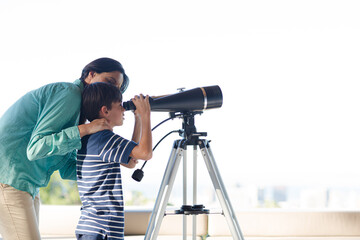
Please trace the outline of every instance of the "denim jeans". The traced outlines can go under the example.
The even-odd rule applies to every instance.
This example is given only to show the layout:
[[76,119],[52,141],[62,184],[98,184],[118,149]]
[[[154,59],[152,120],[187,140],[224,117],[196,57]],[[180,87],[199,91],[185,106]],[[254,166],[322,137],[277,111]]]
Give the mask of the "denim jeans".
[[77,240],[107,240],[107,236],[97,235],[90,235],[76,234],[76,236]]

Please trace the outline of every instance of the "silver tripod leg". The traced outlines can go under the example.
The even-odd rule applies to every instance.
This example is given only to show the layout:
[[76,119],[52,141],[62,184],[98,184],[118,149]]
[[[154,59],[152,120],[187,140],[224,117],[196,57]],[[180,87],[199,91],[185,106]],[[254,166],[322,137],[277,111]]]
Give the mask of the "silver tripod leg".
[[220,203],[233,238],[233,239],[238,240],[245,240],[241,232],[235,213],[230,202],[230,199],[227,193],[219,171],[216,164],[215,160],[209,145],[208,141],[204,140],[199,140],[200,148],[206,165],[215,189],[215,191]]
[[[183,205],[187,205],[187,153],[186,146],[184,146],[185,148],[183,156]],[[187,230],[187,219],[186,215],[183,215],[183,240],[186,240]]]
[[183,155],[184,148],[180,147],[183,145],[184,140],[176,140],[172,150],[170,156],[160,188],[150,220],[144,240],[153,240],[157,239],[157,238],[163,218],[164,217],[166,208],[178,169],[181,159]]
[[[197,204],[197,145],[194,145],[193,148],[193,205]],[[193,224],[192,229],[192,240],[196,240],[196,227],[197,229],[196,215],[193,215],[192,224]]]

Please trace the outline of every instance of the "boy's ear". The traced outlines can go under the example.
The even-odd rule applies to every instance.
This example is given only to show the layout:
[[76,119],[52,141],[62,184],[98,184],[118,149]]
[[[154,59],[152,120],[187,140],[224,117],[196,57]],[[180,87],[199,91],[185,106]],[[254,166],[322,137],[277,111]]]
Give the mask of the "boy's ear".
[[106,117],[108,114],[108,110],[106,106],[102,106],[99,112],[100,117]]

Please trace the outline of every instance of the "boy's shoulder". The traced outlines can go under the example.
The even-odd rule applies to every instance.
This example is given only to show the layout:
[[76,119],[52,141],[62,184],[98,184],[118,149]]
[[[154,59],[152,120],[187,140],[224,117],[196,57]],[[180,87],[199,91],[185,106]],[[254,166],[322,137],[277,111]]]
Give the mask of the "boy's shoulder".
[[89,135],[84,136],[81,140],[82,144],[82,149],[78,152],[82,154],[84,153],[91,154],[98,154],[99,149],[103,148],[103,147],[109,140],[109,139],[113,138],[116,134],[109,130],[103,130],[96,133]]
[[103,139],[107,139],[112,137],[116,134],[110,130],[104,130],[97,132],[90,135],[84,136],[87,137],[88,141],[99,141]]
[[114,135],[115,133],[112,131],[107,129],[105,130],[104,130],[97,132],[93,134],[90,135],[93,136],[93,135],[96,136],[110,135]]

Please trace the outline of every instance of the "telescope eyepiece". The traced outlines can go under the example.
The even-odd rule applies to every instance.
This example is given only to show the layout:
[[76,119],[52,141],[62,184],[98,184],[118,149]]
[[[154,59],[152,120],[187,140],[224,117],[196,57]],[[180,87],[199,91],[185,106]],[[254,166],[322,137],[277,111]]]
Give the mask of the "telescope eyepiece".
[[135,110],[136,108],[133,102],[131,100],[129,101],[123,102],[123,108],[127,111],[131,110]]

